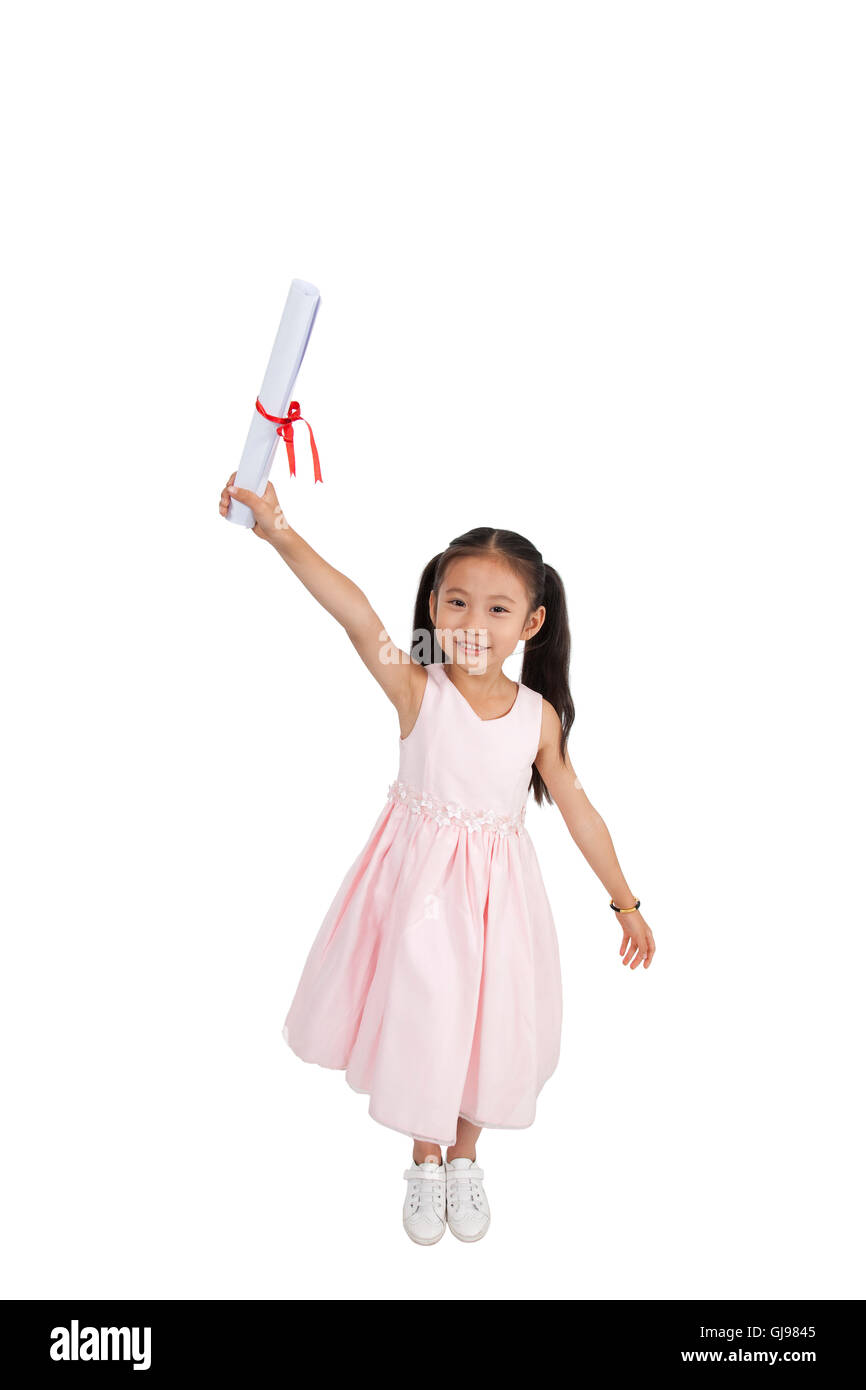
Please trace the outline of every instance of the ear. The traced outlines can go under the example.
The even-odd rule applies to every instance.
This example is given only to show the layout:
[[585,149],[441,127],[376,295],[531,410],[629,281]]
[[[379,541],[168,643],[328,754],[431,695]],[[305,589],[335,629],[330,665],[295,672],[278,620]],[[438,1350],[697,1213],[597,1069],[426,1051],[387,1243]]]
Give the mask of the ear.
[[431,590],[428,607],[431,625],[435,626],[436,603],[435,592]]
[[542,605],[533,612],[530,616],[521,635],[521,640],[528,640],[536,635],[543,625],[546,615],[546,608]]

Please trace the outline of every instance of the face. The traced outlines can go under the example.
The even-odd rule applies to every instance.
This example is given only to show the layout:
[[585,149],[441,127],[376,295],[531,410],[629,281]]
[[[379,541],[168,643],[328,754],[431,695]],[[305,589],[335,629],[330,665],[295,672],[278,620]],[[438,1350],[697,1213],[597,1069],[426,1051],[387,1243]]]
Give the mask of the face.
[[470,670],[484,670],[500,665],[514,651],[519,641],[533,637],[543,624],[545,613],[543,605],[529,613],[529,596],[523,584],[502,560],[493,556],[467,557],[452,561],[448,567],[436,603],[434,594],[430,595],[430,613],[437,639],[447,659]]

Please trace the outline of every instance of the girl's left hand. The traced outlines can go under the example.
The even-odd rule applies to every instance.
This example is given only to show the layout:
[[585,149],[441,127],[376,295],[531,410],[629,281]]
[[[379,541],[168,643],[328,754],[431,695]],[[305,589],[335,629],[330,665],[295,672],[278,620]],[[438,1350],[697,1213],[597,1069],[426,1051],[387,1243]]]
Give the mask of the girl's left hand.
[[629,913],[621,919],[623,927],[623,937],[620,950],[624,965],[629,965],[632,970],[642,963],[644,968],[648,968],[655,953],[655,946],[652,933],[639,911]]

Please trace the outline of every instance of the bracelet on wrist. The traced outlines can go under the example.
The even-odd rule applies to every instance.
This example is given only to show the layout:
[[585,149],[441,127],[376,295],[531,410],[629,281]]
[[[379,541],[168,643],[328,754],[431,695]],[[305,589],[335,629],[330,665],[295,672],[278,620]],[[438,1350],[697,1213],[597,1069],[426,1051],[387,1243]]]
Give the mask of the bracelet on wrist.
[[636,899],[634,906],[629,908],[618,907],[611,898],[609,906],[617,913],[627,913],[635,911],[640,907],[640,900]]

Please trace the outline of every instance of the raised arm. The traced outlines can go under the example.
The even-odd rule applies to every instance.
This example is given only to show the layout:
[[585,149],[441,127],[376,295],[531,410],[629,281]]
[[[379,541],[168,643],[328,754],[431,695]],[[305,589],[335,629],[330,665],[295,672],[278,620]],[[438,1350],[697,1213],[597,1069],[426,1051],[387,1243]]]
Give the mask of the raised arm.
[[[398,711],[402,732],[411,728],[421,700],[426,677],[421,666],[393,644],[366,596],[354,581],[331,565],[289,526],[281,510],[272,485],[270,481],[261,499],[248,490],[238,489],[230,494],[250,507],[256,519],[254,532],[268,541],[304,586],[344,629],[359,655]],[[220,510],[226,516],[233,474],[223,493]]]

